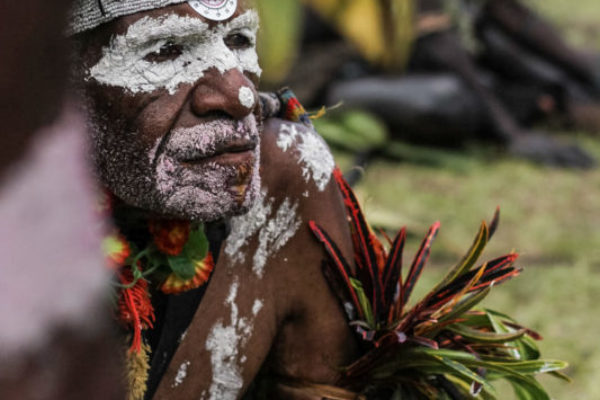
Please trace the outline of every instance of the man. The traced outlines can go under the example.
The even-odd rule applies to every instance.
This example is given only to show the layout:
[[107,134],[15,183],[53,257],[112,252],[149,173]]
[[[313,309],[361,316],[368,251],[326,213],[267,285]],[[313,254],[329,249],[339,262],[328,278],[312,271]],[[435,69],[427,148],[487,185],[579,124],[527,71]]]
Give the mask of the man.
[[[339,304],[330,291],[320,269],[326,255],[308,230],[308,220],[318,220],[342,247],[345,256],[351,256],[352,250],[343,204],[332,176],[334,161],[320,137],[308,125],[261,117],[261,108],[278,108],[279,102],[272,96],[259,97],[256,89],[260,74],[255,47],[258,22],[256,13],[246,1],[229,0],[113,1],[81,0],[74,11],[71,30],[79,46],[81,61],[76,71],[83,83],[91,125],[95,160],[102,183],[125,204],[126,217],[116,221],[125,233],[132,225],[124,220],[135,214],[150,219],[204,222],[214,256],[219,258],[205,294],[192,293],[196,300],[177,306],[188,295],[166,296],[151,292],[157,319],[146,340],[152,348],[148,385],[130,396],[163,399],[239,399],[256,379],[255,392],[261,391],[269,398],[321,399],[328,389],[318,385],[335,384],[341,366],[351,362],[356,345]],[[219,235],[213,233],[216,222],[248,212],[231,220],[231,232],[219,256]],[[199,297],[203,297],[188,328],[176,314],[192,305],[192,315]],[[146,273],[134,261],[131,267],[133,275]],[[133,246],[141,246],[140,238],[130,228]],[[126,277],[124,291],[140,282]],[[146,326],[152,325],[149,312]],[[141,327],[137,318],[133,329]]]

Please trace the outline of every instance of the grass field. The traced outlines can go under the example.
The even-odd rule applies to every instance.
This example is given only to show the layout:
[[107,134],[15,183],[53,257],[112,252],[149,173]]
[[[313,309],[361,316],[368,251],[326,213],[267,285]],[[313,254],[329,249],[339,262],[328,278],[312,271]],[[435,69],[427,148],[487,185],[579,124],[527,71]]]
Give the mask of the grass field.
[[[388,228],[407,225],[413,239],[407,251],[410,255],[416,251],[418,238],[425,234],[428,225],[438,220],[442,222],[442,229],[433,248],[432,265],[424,274],[420,287],[423,293],[444,271],[443,267],[450,267],[469,246],[481,220],[490,218],[497,204],[502,208],[500,228],[484,256],[488,259],[515,249],[522,255],[520,265],[526,269],[520,277],[494,290],[485,305],[508,313],[545,336],[541,346],[545,358],[563,359],[572,363],[568,373],[575,381],[571,384],[543,378],[554,399],[600,399],[600,310],[600,169],[588,172],[549,169],[501,157],[492,150],[475,149],[460,153],[442,151],[429,156],[438,160],[435,166],[407,161],[401,163],[379,160],[370,165],[357,189],[372,223]],[[563,30],[571,42],[600,49],[600,3],[596,0],[530,0]],[[579,141],[600,160],[600,139],[562,131],[563,136]],[[340,153],[337,161],[347,166],[349,158]]]

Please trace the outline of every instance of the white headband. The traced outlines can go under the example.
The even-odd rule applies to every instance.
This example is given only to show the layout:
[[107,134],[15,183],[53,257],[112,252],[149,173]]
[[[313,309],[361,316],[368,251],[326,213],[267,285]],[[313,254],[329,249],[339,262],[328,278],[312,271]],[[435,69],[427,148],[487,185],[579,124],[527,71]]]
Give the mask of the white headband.
[[233,15],[237,7],[237,0],[75,0],[71,15],[71,21],[67,33],[68,35],[72,35],[86,31],[120,17],[137,13],[138,12],[161,8],[171,5],[187,2],[200,14],[209,19],[219,21],[227,19]]

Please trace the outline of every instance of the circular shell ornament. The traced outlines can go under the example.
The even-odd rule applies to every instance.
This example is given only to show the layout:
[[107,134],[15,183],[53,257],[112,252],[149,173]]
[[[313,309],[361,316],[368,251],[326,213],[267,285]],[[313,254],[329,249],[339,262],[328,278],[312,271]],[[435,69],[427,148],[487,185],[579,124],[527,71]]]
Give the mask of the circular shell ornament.
[[236,12],[238,0],[192,0],[188,2],[193,9],[205,18],[216,21],[222,21],[231,17]]

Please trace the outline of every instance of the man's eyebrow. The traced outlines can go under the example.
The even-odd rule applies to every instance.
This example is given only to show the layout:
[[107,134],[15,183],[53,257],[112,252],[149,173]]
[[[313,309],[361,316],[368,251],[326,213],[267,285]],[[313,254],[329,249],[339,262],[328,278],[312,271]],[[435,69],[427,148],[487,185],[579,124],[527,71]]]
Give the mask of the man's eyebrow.
[[225,25],[222,29],[226,31],[230,31],[242,29],[246,28],[248,29],[257,30],[259,26],[259,18],[257,12],[253,10],[249,10],[242,14],[236,17],[227,23]]

